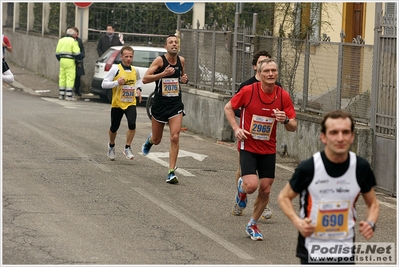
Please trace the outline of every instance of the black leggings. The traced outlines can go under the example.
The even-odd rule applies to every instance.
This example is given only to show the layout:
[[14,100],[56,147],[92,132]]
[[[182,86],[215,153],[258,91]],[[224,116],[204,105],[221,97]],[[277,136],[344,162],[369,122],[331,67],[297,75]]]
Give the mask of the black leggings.
[[123,115],[124,113],[126,116],[129,130],[135,130],[136,128],[136,120],[137,116],[136,107],[135,105],[131,105],[133,106],[129,106],[126,110],[124,110],[120,108],[111,108],[111,124],[110,131],[113,133],[117,132],[120,126]]

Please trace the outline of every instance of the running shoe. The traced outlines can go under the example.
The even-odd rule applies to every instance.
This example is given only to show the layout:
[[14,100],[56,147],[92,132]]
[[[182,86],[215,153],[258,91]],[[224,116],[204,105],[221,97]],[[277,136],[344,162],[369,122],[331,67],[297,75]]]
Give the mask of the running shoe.
[[134,153],[133,155],[132,151],[130,147],[129,148],[125,148],[123,152],[127,159],[129,159],[133,160],[134,158]]
[[115,147],[110,147],[108,143],[108,152],[107,154],[109,159],[112,161],[114,160],[116,155],[115,151]]
[[259,240],[263,240],[263,235],[260,231],[257,226],[257,224],[252,224],[254,225],[247,225],[246,229],[246,233],[250,236],[251,239],[256,241]]
[[174,172],[175,171],[171,171],[167,176],[166,183],[175,184],[179,183],[178,182],[178,179]]
[[239,188],[242,188],[242,185],[243,181],[241,177],[240,177],[238,181],[238,184],[236,198],[235,200],[237,205],[243,209],[245,209],[247,204],[247,194],[245,193],[239,192]]
[[59,100],[64,100],[64,96],[63,95],[59,95]]
[[151,132],[148,136],[148,137],[145,142],[142,146],[141,151],[143,155],[144,156],[148,155],[153,144],[152,145],[149,141],[152,135],[152,134]]
[[238,189],[239,188],[241,187],[242,183],[243,182],[241,176],[238,181],[237,194],[236,192],[235,202],[233,207],[232,214],[236,216],[241,216],[243,212],[243,211],[246,207],[247,203],[247,194],[245,193],[240,193]]
[[232,209],[232,214],[236,216],[241,216],[243,213],[244,208],[241,208],[240,205],[239,207],[237,203],[234,203],[233,210]]
[[272,215],[272,211],[269,207],[267,204],[261,216],[263,219],[268,220],[266,219],[271,219]]

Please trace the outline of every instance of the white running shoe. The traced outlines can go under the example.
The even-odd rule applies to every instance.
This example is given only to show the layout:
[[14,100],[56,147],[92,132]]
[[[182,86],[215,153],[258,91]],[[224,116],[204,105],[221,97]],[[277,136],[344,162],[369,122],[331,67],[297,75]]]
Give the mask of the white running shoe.
[[127,159],[129,159],[133,160],[134,158],[134,156],[130,147],[129,148],[125,148],[123,152]]
[[111,161],[115,160],[116,153],[115,152],[115,145],[114,147],[110,147],[108,143],[108,151],[107,155],[108,157]]
[[266,219],[271,219],[272,215],[272,211],[269,207],[267,204],[261,216],[263,219],[268,220]]
[[236,216],[241,216],[243,212],[244,208],[240,207],[237,203],[234,203],[233,210],[232,209],[232,214]]

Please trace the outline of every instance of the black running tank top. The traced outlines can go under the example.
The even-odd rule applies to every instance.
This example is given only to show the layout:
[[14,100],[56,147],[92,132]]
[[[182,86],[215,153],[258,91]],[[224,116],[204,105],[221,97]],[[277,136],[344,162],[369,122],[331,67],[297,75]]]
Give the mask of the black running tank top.
[[155,72],[155,74],[162,73],[168,65],[175,68],[175,72],[173,75],[162,78],[154,82],[156,83],[155,91],[154,104],[170,104],[179,103],[181,100],[181,89],[179,81],[181,76],[182,68],[181,62],[179,56],[177,56],[177,62],[175,65],[171,65],[166,58],[164,54],[161,57],[163,61],[163,65],[160,69]]

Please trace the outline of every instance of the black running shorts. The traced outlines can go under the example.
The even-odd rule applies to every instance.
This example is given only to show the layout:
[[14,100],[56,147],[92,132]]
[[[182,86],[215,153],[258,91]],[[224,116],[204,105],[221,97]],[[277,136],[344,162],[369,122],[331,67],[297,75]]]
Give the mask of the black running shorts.
[[151,108],[151,113],[153,118],[157,121],[163,123],[167,123],[169,119],[170,119],[176,116],[182,112],[184,117],[185,116],[184,105],[181,101],[180,103],[174,104],[154,104]]
[[269,154],[265,155],[257,154],[243,150],[240,150],[240,158],[241,176],[252,174],[258,174],[259,179],[264,178],[275,178],[275,174],[276,154]]

